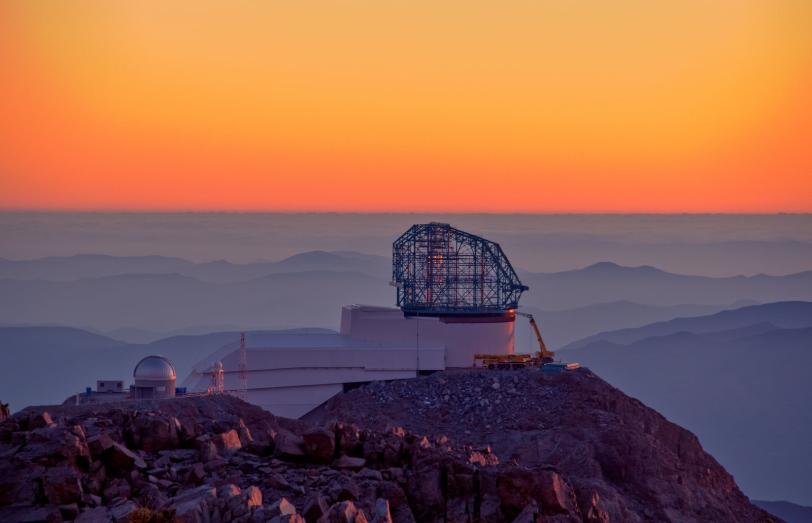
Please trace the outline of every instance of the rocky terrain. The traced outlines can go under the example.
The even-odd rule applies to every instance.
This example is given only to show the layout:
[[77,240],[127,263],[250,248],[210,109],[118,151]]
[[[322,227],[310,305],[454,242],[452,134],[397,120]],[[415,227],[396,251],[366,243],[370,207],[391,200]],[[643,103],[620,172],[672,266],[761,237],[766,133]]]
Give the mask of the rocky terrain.
[[778,521],[749,502],[723,468],[701,449],[696,437],[613,388],[585,369],[551,376],[534,370],[504,372],[486,371],[448,372],[406,381],[370,384],[337,397],[305,421],[282,419],[231,396],[218,395],[149,402],[27,408],[0,423],[0,521],[157,522],[435,522],[493,522]]

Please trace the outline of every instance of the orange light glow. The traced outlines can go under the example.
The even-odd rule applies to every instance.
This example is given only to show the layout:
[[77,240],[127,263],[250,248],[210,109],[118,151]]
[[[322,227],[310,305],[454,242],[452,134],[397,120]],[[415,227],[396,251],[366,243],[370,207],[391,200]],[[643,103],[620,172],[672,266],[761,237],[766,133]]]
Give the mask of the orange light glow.
[[738,0],[659,2],[637,0],[566,2],[529,1],[355,2],[70,1],[8,0],[0,3],[0,209],[375,211],[606,212],[739,212],[812,211],[812,2],[805,0]]

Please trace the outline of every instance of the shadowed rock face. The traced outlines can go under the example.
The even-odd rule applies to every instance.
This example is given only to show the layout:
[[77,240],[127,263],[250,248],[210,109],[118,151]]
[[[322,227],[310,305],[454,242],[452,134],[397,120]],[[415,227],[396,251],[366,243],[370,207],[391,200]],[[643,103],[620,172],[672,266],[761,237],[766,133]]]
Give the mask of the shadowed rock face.
[[[485,450],[493,460],[516,467],[528,476],[514,485],[515,476],[502,491],[515,493],[527,484],[545,514],[554,509],[587,520],[636,521],[766,521],[771,517],[754,507],[738,489],[732,477],[701,447],[696,437],[636,400],[610,386],[585,368],[553,376],[536,371],[471,371],[442,373],[409,382],[374,383],[332,399],[315,417],[316,423],[338,418],[365,428],[397,425],[412,433],[445,439],[451,447]],[[511,516],[521,507],[513,506],[505,511],[505,499],[501,501],[502,510]],[[480,476],[487,470],[499,470],[499,466],[482,466]]]
[[730,476],[700,447],[695,437],[607,384],[586,370],[551,376],[530,370],[501,373],[472,371],[439,374],[413,380],[373,384],[335,398],[316,417],[316,425],[278,417],[230,396],[183,398],[153,402],[48,407],[27,409],[0,423],[0,521],[44,520],[115,521],[137,520],[319,522],[630,521],[777,521],[743,497]]

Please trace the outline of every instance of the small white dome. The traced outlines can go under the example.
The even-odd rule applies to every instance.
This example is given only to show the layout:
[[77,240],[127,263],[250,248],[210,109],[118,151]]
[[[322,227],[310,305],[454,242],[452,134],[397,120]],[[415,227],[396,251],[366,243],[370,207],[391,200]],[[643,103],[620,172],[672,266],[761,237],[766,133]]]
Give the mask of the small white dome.
[[144,358],[137,364],[134,370],[133,375],[135,379],[144,380],[176,380],[176,372],[174,367],[168,359],[162,356],[152,355]]

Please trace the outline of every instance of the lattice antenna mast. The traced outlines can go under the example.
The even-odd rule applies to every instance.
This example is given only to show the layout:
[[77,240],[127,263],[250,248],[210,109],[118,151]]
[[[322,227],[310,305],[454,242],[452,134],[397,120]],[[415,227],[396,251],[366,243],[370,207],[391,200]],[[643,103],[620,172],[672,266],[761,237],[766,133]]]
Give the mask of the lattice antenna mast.
[[245,333],[241,333],[239,355],[239,383],[238,396],[245,401],[247,397],[247,353],[246,348]]

